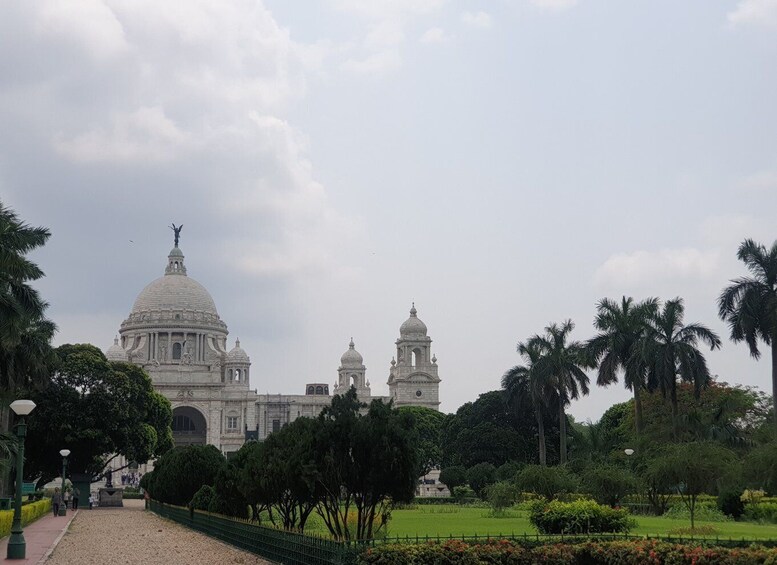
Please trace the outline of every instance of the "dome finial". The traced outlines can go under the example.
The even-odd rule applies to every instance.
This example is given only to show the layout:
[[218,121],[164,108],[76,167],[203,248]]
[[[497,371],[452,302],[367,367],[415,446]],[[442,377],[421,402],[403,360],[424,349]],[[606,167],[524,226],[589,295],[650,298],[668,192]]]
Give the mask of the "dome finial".
[[236,347],[240,347],[240,341],[238,337],[236,340]]
[[180,233],[182,229],[183,225],[181,224],[180,226],[176,227],[174,223],[169,227],[174,231],[174,245],[176,248],[179,247],[179,241]]
[[118,336],[115,336],[114,341],[114,345],[118,345],[119,341]]
[[410,316],[415,317],[417,313],[415,306],[413,301],[411,304]]
[[350,338],[349,349],[354,349],[355,347],[354,340],[353,342],[353,337]]

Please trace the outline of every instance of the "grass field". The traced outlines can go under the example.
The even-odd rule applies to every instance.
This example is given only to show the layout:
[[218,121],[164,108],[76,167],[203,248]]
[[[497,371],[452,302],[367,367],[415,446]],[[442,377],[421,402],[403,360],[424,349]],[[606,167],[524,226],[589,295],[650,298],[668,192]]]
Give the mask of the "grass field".
[[[518,510],[509,511],[505,517],[493,517],[488,508],[448,505],[420,505],[412,509],[398,509],[393,511],[388,530],[388,536],[435,537],[486,535],[535,535],[536,531],[529,522],[527,512]],[[745,539],[777,539],[777,525],[762,525],[749,522],[705,522],[697,520],[696,526],[711,526],[718,532],[710,537]],[[670,535],[670,531],[679,528],[688,528],[690,524],[689,520],[674,519],[648,516],[635,516],[638,526],[629,533],[633,535]],[[316,516],[311,516],[306,532],[326,534],[326,530]]]

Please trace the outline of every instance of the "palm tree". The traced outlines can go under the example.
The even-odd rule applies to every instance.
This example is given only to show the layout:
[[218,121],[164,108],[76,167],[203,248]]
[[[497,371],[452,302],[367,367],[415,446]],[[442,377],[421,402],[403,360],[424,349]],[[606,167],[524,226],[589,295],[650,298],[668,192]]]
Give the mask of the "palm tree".
[[756,359],[760,358],[758,343],[759,339],[771,348],[774,425],[777,434],[777,348],[775,344],[777,340],[777,241],[768,249],[748,238],[740,245],[737,255],[738,259],[744,262],[753,277],[744,277],[732,280],[732,285],[724,289],[719,298],[719,317],[729,323],[731,338],[734,342],[746,341],[751,355]]
[[641,341],[640,347],[644,362],[648,369],[648,390],[660,390],[664,398],[670,397],[673,432],[674,438],[678,440],[678,423],[677,378],[694,385],[695,394],[697,399],[701,390],[709,384],[710,375],[704,355],[697,346],[700,341],[706,343],[713,350],[721,347],[721,340],[713,331],[700,324],[683,325],[684,307],[681,297],[666,302],[663,309],[657,311],[650,321],[648,331]]
[[50,234],[45,228],[33,228],[20,221],[15,213],[0,203],[0,390],[8,392],[18,384],[36,380],[44,375],[40,365],[49,356],[48,343],[56,327],[44,318],[44,312],[47,305],[41,298],[39,294],[29,283],[42,277],[43,273],[37,266],[26,258],[25,254],[44,244]]
[[597,385],[604,386],[617,382],[619,370],[624,372],[624,386],[633,392],[634,397],[636,434],[641,434],[643,427],[641,392],[645,387],[646,368],[639,353],[638,344],[648,329],[648,322],[658,309],[658,300],[654,297],[635,304],[633,298],[623,296],[620,304],[606,297],[597,304],[597,314],[593,325],[600,333],[588,341],[586,346],[591,359],[598,367]]
[[526,365],[518,365],[507,371],[502,378],[502,386],[506,393],[509,404],[514,406],[518,403],[528,401],[533,409],[537,422],[539,449],[539,459],[540,465],[546,465],[546,445],[545,438],[544,417],[548,410],[550,397],[554,392],[548,379],[534,368],[542,355],[537,343],[530,341],[525,343],[519,343],[517,349]]
[[558,398],[558,409],[560,440],[560,463],[564,464],[567,459],[566,419],[565,408],[571,401],[589,393],[588,384],[590,380],[583,369],[593,367],[585,347],[581,342],[575,341],[567,343],[568,336],[574,328],[572,320],[567,320],[560,325],[554,323],[545,328],[545,334],[532,337],[529,341],[534,343],[541,350],[541,355],[536,364],[536,368],[544,378],[549,380]]

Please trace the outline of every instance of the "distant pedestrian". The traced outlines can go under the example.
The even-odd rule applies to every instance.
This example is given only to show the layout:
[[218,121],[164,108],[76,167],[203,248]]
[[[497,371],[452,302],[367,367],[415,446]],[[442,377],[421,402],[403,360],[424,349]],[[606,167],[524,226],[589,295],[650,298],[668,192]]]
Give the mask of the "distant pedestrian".
[[71,493],[69,490],[65,490],[63,496],[63,501],[65,509],[67,509],[68,508],[71,497]]
[[62,503],[62,498],[60,493],[59,488],[55,488],[52,497],[52,504],[53,512],[54,516],[58,516],[60,504]]
[[94,495],[90,493],[89,500],[89,508],[90,510],[93,509],[94,501]]
[[73,490],[72,498],[73,502],[72,506],[73,510],[77,510],[78,508],[79,499],[80,495],[80,490],[76,487],[74,487]]

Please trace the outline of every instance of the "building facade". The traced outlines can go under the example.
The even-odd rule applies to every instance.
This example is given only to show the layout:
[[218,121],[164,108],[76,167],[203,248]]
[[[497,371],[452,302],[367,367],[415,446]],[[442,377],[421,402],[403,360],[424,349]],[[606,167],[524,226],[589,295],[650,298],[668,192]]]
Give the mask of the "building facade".
[[176,445],[211,444],[226,453],[236,451],[249,439],[262,439],[298,417],[315,417],[331,402],[332,394],[342,394],[353,385],[361,401],[368,402],[374,398],[393,400],[396,406],[424,406],[439,410],[439,379],[436,358],[431,352],[431,339],[413,304],[408,320],[402,324],[396,346],[396,359],[392,359],[388,378],[389,396],[372,396],[365,365],[352,339],[337,368],[337,379],[331,392],[328,384],[315,382],[306,385],[303,394],[261,394],[249,389],[251,366],[250,358],[237,339],[231,349],[228,345],[228,329],[207,289],[188,275],[183,253],[177,243],[168,256],[164,274],[147,285],[139,294],[127,319],[121,324],[118,337],[106,352],[108,360],[131,362],[141,366],[149,373],[156,390],[170,400],[173,410],[173,434]]

